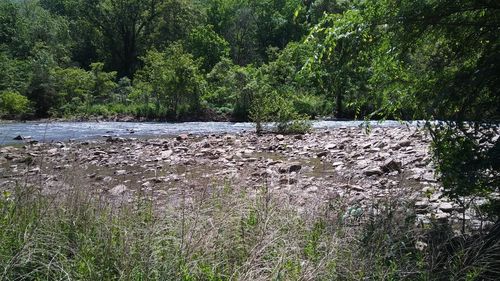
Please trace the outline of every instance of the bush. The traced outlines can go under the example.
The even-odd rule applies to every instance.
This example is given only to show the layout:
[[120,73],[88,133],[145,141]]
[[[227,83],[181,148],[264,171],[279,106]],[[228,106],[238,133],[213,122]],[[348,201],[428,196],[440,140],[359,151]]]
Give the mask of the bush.
[[22,95],[17,92],[7,91],[0,93],[0,117],[14,118],[28,114],[30,111],[30,103],[27,97]]
[[276,92],[266,92],[267,88],[259,88],[253,100],[250,113],[251,119],[255,122],[257,133],[262,133],[264,123],[271,123],[275,125],[275,129],[280,133],[291,134],[305,133],[309,131],[311,127],[311,124],[307,115],[298,113],[294,107],[292,101],[289,97],[283,96]]
[[101,116],[106,117],[110,116],[110,111],[109,111],[107,106],[99,104],[100,105],[93,105],[87,108],[87,109],[85,113],[91,116]]

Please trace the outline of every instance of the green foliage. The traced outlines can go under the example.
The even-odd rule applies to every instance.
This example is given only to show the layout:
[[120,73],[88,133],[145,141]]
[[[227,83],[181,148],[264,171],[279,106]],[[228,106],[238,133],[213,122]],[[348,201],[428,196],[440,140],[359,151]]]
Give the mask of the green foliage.
[[490,209],[488,213],[495,219],[498,219],[500,215],[499,210],[500,203],[497,198],[491,197],[492,194],[499,191],[500,181],[500,143],[494,137],[499,133],[497,124],[456,123],[454,124],[443,124],[431,127],[433,142],[432,148],[439,175],[445,191],[446,195],[458,202],[464,209],[469,208],[475,196],[480,196],[489,199]]
[[[257,87],[255,94],[252,98],[252,104],[250,110],[250,118],[256,125],[256,129],[257,133],[262,133],[264,130],[265,123],[272,123],[277,131],[281,133],[291,134],[304,133],[310,130],[311,124],[308,122],[309,116],[299,114],[293,106],[293,102],[288,97],[281,95],[275,91],[271,91],[267,88],[263,87]],[[257,81],[256,84],[262,85],[262,81]]]
[[185,53],[181,45],[174,44],[164,52],[150,51],[143,59],[145,66],[138,72],[134,81],[138,90],[135,98],[140,99],[147,104],[151,102],[155,104],[156,108],[157,116],[178,118],[185,117],[187,113],[196,114],[201,110],[200,105],[201,97],[205,89],[205,81],[199,70],[199,63],[195,60],[191,54]]
[[92,74],[79,68],[67,68],[65,69],[57,67],[57,68],[52,69],[51,76],[54,82],[54,88],[58,96],[58,100],[56,104],[52,105],[52,115],[62,115],[64,116],[73,114],[77,112],[77,108],[83,106],[90,105],[91,101],[93,81]]
[[13,90],[18,91],[22,93],[26,92],[30,83],[32,73],[31,72],[30,64],[28,61],[19,59],[13,58],[4,52],[0,52],[0,73],[3,73],[0,77],[0,90]]
[[0,116],[5,117],[12,118],[26,115],[30,110],[30,103],[28,99],[24,96],[17,92],[5,91],[0,93]]
[[186,47],[195,58],[199,58],[203,60],[202,69],[207,71],[211,70],[221,59],[229,56],[229,43],[225,39],[220,36],[214,31],[212,26],[208,25],[209,26],[201,26],[194,29],[191,32],[188,36],[186,44]]
[[94,63],[90,65],[91,70],[90,71],[92,79],[92,94],[93,102],[102,103],[109,100],[113,93],[116,89],[118,85],[115,81],[116,79],[117,72],[113,71],[114,72],[104,72],[104,63]]

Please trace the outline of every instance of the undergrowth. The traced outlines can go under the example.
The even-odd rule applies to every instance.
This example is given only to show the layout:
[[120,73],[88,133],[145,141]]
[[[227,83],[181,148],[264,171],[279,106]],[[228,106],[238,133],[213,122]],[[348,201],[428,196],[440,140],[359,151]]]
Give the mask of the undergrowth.
[[483,237],[474,239],[474,243],[443,239],[447,231],[439,229],[441,240],[433,239],[432,230],[417,229],[414,224],[414,213],[409,203],[398,200],[387,200],[381,203],[378,214],[364,213],[360,218],[352,215],[342,202],[332,201],[300,211],[264,187],[254,196],[228,186],[189,200],[180,199],[176,206],[156,206],[149,201],[139,199],[132,203],[123,203],[96,197],[78,188],[65,195],[50,196],[42,195],[35,187],[19,186],[13,191],[3,193],[0,200],[0,280],[246,280],[476,280],[495,279],[498,268],[498,239],[489,241]]

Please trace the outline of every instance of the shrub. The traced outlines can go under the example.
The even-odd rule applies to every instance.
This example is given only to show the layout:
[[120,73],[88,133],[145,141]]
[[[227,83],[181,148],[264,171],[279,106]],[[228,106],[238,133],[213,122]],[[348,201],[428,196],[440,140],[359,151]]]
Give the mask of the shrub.
[[0,93],[0,117],[14,118],[16,117],[25,115],[30,112],[30,103],[27,97],[22,95],[17,92],[9,91],[4,92]]

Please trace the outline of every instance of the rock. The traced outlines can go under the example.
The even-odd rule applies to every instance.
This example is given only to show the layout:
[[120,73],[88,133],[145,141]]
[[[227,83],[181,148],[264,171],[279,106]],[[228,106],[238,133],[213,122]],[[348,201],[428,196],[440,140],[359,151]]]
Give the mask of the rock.
[[127,191],[127,187],[124,185],[118,185],[108,191],[111,195],[116,196],[121,195]]
[[119,176],[122,175],[126,175],[127,173],[127,171],[125,170],[118,170],[114,172],[116,173],[115,174]]
[[327,151],[322,151],[324,152],[319,152],[317,155],[317,157],[322,158],[322,157],[326,157],[327,156],[329,152]]
[[56,142],[55,145],[57,148],[64,148],[65,146],[66,145],[62,142]]
[[427,212],[428,211],[429,203],[428,201],[417,201],[415,204],[416,213],[418,214],[422,214]]
[[302,169],[302,165],[298,163],[293,163],[293,164],[282,166],[279,168],[279,172],[282,173],[290,173],[300,171]]
[[279,141],[283,141],[285,138],[283,135],[279,134],[277,136],[276,134],[276,139]]
[[307,190],[308,193],[316,193],[318,190],[319,189],[318,186],[314,185],[307,188]]
[[284,185],[287,184],[293,184],[297,183],[297,180],[294,178],[281,177],[279,182]]
[[402,163],[393,159],[389,159],[383,163],[384,164],[380,167],[382,171],[387,173],[389,172],[396,171],[400,172],[402,168]]
[[177,136],[176,139],[178,141],[183,141],[188,139],[190,137],[186,134],[181,134]]
[[343,188],[353,190],[362,192],[366,190],[365,189],[357,185],[347,184],[348,185],[344,185]]
[[40,168],[38,167],[36,167],[29,170],[30,173],[35,173],[35,174],[40,172]]
[[163,151],[160,153],[160,157],[165,160],[166,159],[170,158],[172,156],[173,152],[172,150],[165,150],[167,151]]
[[454,209],[453,205],[450,203],[448,202],[444,202],[440,204],[438,208],[442,211],[448,213],[453,211]]
[[437,212],[439,213],[432,214],[432,216],[435,220],[440,221],[446,221],[450,216],[450,214],[442,212]]
[[15,137],[14,136],[13,140],[24,140],[25,138],[23,136],[19,135]]
[[376,167],[378,168],[370,167],[372,168],[368,168],[363,171],[363,174],[367,176],[370,176],[375,175],[379,176],[383,174],[383,172],[380,168]]
[[296,140],[303,140],[304,138],[304,136],[302,135],[295,135],[294,138]]
[[409,140],[405,140],[407,141],[403,141],[399,143],[398,144],[399,147],[407,147],[411,145],[411,141]]
[[300,164],[296,163],[291,165],[290,164],[289,170],[290,174],[292,172],[296,172],[301,170],[302,168],[302,166]]
[[331,144],[327,144],[325,147],[325,149],[332,150],[330,149],[335,149],[336,148],[336,144],[330,143]]

